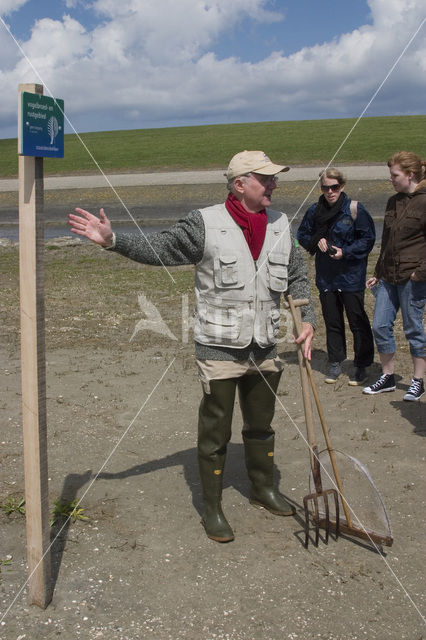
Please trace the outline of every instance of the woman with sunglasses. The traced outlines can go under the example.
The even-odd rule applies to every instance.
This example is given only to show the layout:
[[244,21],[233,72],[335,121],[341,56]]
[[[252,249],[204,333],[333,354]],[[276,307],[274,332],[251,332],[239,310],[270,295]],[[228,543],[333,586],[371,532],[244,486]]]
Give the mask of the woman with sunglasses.
[[402,151],[393,155],[388,161],[391,183],[397,193],[388,200],[386,207],[380,254],[375,268],[374,276],[366,282],[368,288],[377,287],[373,324],[373,331],[382,367],[382,375],[374,384],[363,389],[364,393],[370,395],[394,391],[396,387],[394,373],[395,355],[396,347],[393,328],[397,312],[401,309],[404,334],[409,343],[413,366],[413,377],[404,397],[404,401],[419,401],[424,393],[424,384],[426,337],[423,320],[426,297],[426,162],[412,152]]
[[342,363],[347,357],[344,314],[344,310],[353,336],[354,358],[354,367],[349,380],[350,385],[361,385],[367,378],[366,368],[372,364],[374,356],[374,343],[370,322],[364,308],[364,302],[367,260],[375,242],[375,229],[373,220],[361,203],[353,201],[344,193],[345,177],[339,170],[330,167],[320,173],[320,185],[322,193],[317,203],[311,205],[305,214],[297,233],[297,240],[311,255],[315,255],[316,285],[319,291],[323,317],[325,322],[329,370],[325,382],[334,383],[342,373]]

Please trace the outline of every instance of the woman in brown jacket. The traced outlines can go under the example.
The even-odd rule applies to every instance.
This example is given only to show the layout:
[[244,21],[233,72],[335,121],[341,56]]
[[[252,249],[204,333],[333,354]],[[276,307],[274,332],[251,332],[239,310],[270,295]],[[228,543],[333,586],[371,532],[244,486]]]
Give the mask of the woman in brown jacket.
[[390,179],[397,194],[388,199],[384,220],[381,249],[373,277],[367,280],[367,288],[377,287],[373,324],[373,332],[382,367],[382,375],[374,384],[363,389],[364,393],[371,395],[395,390],[394,365],[396,347],[393,330],[396,313],[401,309],[404,333],[409,343],[414,368],[413,377],[404,399],[408,401],[418,401],[424,393],[424,384],[426,336],[423,324],[423,316],[426,298],[426,183],[425,174],[426,162],[414,153],[403,151],[393,155],[387,163],[390,170]]

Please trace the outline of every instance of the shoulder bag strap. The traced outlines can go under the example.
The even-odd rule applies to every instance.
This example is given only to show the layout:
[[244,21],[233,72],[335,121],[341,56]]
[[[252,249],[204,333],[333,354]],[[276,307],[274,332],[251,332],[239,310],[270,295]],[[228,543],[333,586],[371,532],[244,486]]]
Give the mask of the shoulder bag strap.
[[351,200],[350,206],[350,210],[351,216],[354,221],[357,219],[357,211],[358,201]]

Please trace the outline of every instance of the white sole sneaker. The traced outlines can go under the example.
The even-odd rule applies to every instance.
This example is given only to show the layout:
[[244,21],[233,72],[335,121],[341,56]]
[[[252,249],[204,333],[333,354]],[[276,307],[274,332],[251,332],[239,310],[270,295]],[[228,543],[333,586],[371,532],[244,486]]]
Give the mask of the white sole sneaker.
[[409,401],[413,402],[420,401],[420,399],[424,394],[423,392],[420,396],[416,397],[410,394],[408,394],[404,395],[403,400],[405,401]]
[[367,387],[363,389],[363,393],[366,394],[371,395],[375,395],[386,392],[390,392],[395,391],[396,387],[397,386],[395,386],[387,388],[383,389],[382,389],[378,391],[374,391],[369,388],[371,387]]
[[370,386],[363,389],[363,393],[369,395],[374,395],[379,394],[385,392],[393,392],[396,388],[394,374],[382,374],[376,382]]

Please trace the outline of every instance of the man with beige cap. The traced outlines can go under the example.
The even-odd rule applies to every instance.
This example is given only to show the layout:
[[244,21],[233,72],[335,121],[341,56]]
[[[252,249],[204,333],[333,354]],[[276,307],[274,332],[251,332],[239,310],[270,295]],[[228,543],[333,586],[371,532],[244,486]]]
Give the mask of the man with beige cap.
[[[208,537],[218,542],[228,542],[234,540],[234,533],[223,513],[221,505],[223,472],[225,464],[227,445],[231,437],[231,427],[235,396],[237,388],[244,423],[242,433],[247,471],[251,483],[250,503],[280,516],[293,515],[294,509],[276,489],[273,478],[274,433],[271,424],[275,408],[275,397],[284,366],[277,354],[277,335],[279,330],[281,294],[290,294],[295,298],[310,298],[310,288],[303,257],[293,238],[286,215],[270,208],[278,173],[290,170],[287,166],[274,164],[263,151],[245,151],[234,155],[225,174],[229,193],[225,203],[193,211],[166,231],[150,235],[114,233],[102,208],[99,217],[79,208],[69,218],[72,231],[124,256],[145,264],[173,266],[195,264],[195,310],[194,333],[197,364],[203,391],[199,412],[198,435],[198,460],[204,502],[202,522]],[[315,319],[313,307],[312,303],[302,308],[303,330],[296,343],[304,343],[305,356],[310,358]]]

